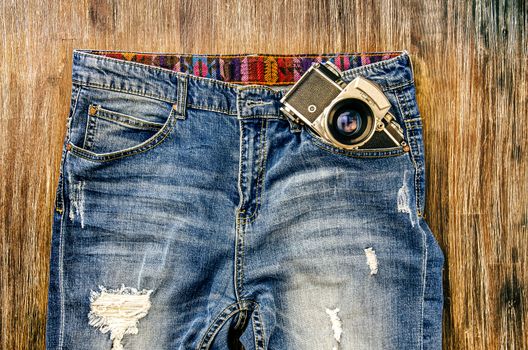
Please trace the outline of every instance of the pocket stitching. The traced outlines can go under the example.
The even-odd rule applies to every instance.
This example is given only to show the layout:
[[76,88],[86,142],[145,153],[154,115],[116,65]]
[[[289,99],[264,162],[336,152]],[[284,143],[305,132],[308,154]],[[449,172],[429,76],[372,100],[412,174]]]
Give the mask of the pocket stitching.
[[309,129],[309,127],[304,127],[307,133],[307,136],[310,142],[317,147],[327,152],[351,158],[385,158],[398,156],[402,155],[406,153],[401,146],[399,147],[394,147],[393,149],[359,150],[345,150],[339,149],[331,145],[327,144],[323,141],[319,139],[319,136],[315,135],[314,132]]
[[100,105],[90,104],[90,107],[95,107],[96,109],[95,114],[88,114],[92,117],[103,119],[123,126],[135,129],[143,130],[147,130],[158,131],[165,124],[161,123],[151,122],[129,115],[111,110],[105,108]]
[[75,145],[70,140],[68,143],[70,152],[75,155],[85,159],[100,162],[104,162],[109,161],[142,153],[155,147],[165,140],[172,131],[176,122],[176,112],[174,108],[171,108],[167,121],[158,131],[154,136],[135,146],[122,150],[106,153],[96,153],[86,150]]

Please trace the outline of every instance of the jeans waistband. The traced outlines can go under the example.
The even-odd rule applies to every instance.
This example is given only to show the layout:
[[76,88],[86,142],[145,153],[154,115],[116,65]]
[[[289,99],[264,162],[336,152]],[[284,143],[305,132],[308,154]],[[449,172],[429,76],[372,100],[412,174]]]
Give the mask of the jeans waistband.
[[73,83],[138,94],[174,103],[178,100],[178,87],[184,79],[187,89],[186,104],[187,108],[196,108],[215,111],[240,117],[250,117],[254,116],[284,118],[280,112],[280,99],[313,63],[330,61],[342,70],[342,79],[347,83],[360,74],[377,83],[385,90],[414,82],[411,61],[407,51],[368,52],[346,53],[276,55],[268,54],[206,55],[105,50],[73,49],[72,79]]

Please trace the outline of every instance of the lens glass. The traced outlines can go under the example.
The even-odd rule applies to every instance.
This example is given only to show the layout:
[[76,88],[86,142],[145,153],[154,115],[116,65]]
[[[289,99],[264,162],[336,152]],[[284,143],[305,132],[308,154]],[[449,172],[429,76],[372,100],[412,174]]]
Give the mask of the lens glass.
[[360,130],[361,126],[361,116],[358,111],[354,110],[343,110],[338,116],[337,114],[336,127],[338,132],[345,136],[352,136]]
[[373,113],[370,107],[362,100],[354,98],[340,100],[332,109],[329,113],[327,120],[328,130],[339,143],[347,145],[354,145],[362,142],[370,136],[373,129],[374,123]]

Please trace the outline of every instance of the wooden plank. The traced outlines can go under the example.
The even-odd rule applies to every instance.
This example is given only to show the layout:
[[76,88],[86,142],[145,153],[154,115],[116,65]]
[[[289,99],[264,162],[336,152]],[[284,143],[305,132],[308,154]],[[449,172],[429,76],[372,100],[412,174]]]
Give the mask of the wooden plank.
[[383,1],[241,1],[120,1],[98,0],[77,1],[1,0],[0,5],[0,124],[0,212],[1,216],[0,267],[0,348],[5,349],[44,349],[44,335],[52,207],[69,104],[72,48],[89,48],[200,53],[238,53],[243,52],[278,53],[393,50],[408,49],[414,62],[419,106],[423,118],[428,176],[426,218],[446,254],[445,284],[444,349],[528,349],[527,287],[528,283],[527,122],[527,8],[525,1],[413,1],[407,0]]

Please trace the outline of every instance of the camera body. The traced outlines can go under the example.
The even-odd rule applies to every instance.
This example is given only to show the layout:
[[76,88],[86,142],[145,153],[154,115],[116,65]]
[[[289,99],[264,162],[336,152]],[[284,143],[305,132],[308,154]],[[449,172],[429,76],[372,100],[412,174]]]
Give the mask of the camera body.
[[357,77],[348,84],[342,80],[339,69],[330,62],[313,64],[290,90],[281,99],[282,106],[281,111],[295,122],[305,124],[321,137],[337,147],[348,150],[353,149],[378,149],[402,146],[408,148],[403,136],[403,130],[389,111],[391,104],[379,86],[375,83],[363,77]]

